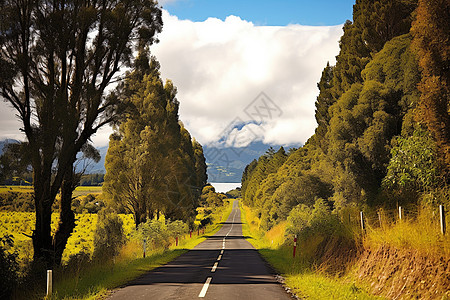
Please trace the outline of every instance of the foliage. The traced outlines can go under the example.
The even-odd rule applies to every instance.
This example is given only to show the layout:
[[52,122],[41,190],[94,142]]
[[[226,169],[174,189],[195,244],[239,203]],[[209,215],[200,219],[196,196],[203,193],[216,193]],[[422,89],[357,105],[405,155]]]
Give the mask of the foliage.
[[140,224],[137,229],[133,237],[134,238],[140,241],[144,241],[154,249],[161,247],[167,249],[176,237],[180,237],[188,232],[188,225],[179,220],[172,221],[168,220],[161,220],[150,219],[145,222]]
[[121,94],[131,108],[129,113],[120,121],[120,125],[111,137],[105,164],[106,169],[105,182],[103,186],[105,194],[113,201],[113,205],[132,213],[135,217],[136,226],[150,218],[155,214],[163,213],[166,217],[186,220],[192,219],[198,200],[201,188],[206,182],[206,166],[201,145],[192,139],[188,131],[178,121],[178,110],[179,104],[176,98],[176,89],[170,80],[163,84],[159,70],[159,64],[154,57],[150,59],[141,53],[136,63],[134,71],[128,75],[128,79],[121,88]]
[[[384,44],[383,48],[364,64],[364,69],[360,72],[361,80],[349,85],[336,100],[331,101],[333,84],[338,67],[327,66],[319,83],[320,93],[316,104],[319,126],[315,133],[304,146],[275,163],[274,155],[265,155],[249,164],[243,174],[242,187],[244,203],[254,208],[261,220],[260,228],[267,230],[279,223],[285,221],[293,208],[298,205],[305,205],[312,210],[316,200],[321,197],[336,214],[342,214],[348,206],[356,205],[362,207],[368,205],[374,208],[378,205],[393,206],[397,202],[393,198],[384,196],[388,189],[388,185],[382,185],[384,179],[392,175],[393,168],[391,157],[397,150],[395,141],[409,140],[420,127],[414,123],[414,108],[420,96],[416,86],[420,79],[417,62],[410,48],[411,37],[408,33],[394,38]],[[408,161],[411,166],[417,163],[411,156],[405,155],[399,164],[399,168]],[[429,172],[435,172],[434,178],[438,178],[439,170],[430,168]],[[419,200],[417,195],[407,200],[413,202]],[[416,148],[420,153],[422,144]]]
[[427,132],[417,129],[412,136],[400,137],[394,141],[395,145],[391,151],[391,159],[389,163],[387,175],[383,180],[383,185],[388,189],[412,191],[425,191],[437,187],[439,182],[437,160],[437,155],[434,143]]
[[[21,178],[29,177],[31,169],[30,167],[31,163],[29,153],[27,153],[28,147],[27,143],[7,143],[3,148],[3,152],[0,156],[0,183],[7,183],[7,181],[12,179]],[[31,184],[30,181],[26,181],[27,184]]]
[[448,21],[450,18],[450,3],[445,0],[420,0],[416,14],[416,18],[411,29],[413,36],[413,47],[419,59],[419,63],[422,72],[422,76],[419,87],[421,94],[416,117],[418,121],[426,124],[438,146],[439,156],[439,161],[443,166],[446,171],[447,182],[450,172],[450,94],[450,73],[449,69],[450,61],[449,39],[450,25]]
[[[19,2],[10,0],[0,2],[0,94],[16,111],[23,125],[33,169],[36,207],[36,227],[33,233],[34,259],[38,260],[43,258],[47,264],[59,263],[66,243],[75,225],[73,213],[71,209],[72,192],[78,182],[73,170],[78,153],[87,148],[89,138],[100,128],[116,119],[121,100],[114,96],[105,97],[107,88],[122,65],[129,65],[133,58],[134,48],[147,49],[156,39],[155,35],[161,31],[162,23],[161,10],[154,1],[126,1],[81,2],[75,1]],[[53,237],[50,225],[53,203],[61,189],[60,224]]]
[[80,186],[101,186],[104,181],[104,174],[84,174],[86,175],[82,175],[80,181]]
[[118,255],[119,251],[124,244],[126,240],[123,228],[123,222],[120,217],[116,214],[110,213],[104,210],[98,214],[98,217],[96,229],[94,233],[94,247],[93,258],[97,260],[103,261],[114,257]]
[[17,262],[17,252],[9,253],[11,252],[6,251],[14,245],[13,238],[11,235],[5,235],[0,238],[0,295],[0,299],[8,299],[11,295],[11,294],[17,283],[18,277],[18,272],[19,266]]
[[287,218],[288,225],[285,233],[297,235],[301,241],[307,242],[306,241],[313,236],[318,235],[326,236],[339,235],[343,235],[346,231],[344,227],[341,223],[337,215],[332,213],[330,207],[324,200],[319,198],[315,202],[313,208],[303,204],[294,207]]

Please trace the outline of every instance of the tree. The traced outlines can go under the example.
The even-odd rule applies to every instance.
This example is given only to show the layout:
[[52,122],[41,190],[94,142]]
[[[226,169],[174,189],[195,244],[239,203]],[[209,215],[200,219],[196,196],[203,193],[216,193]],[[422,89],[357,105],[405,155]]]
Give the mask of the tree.
[[137,228],[142,223],[160,212],[164,213],[167,218],[188,220],[191,216],[197,204],[197,199],[206,180],[206,167],[201,145],[193,141],[189,133],[178,120],[178,108],[179,104],[176,98],[176,89],[169,79],[164,85],[159,72],[159,64],[155,58],[147,58],[145,54],[141,53],[136,61],[135,68],[128,76],[126,81],[121,89],[120,94],[130,107],[127,115],[119,121],[119,126],[111,137],[108,151],[105,162],[106,172],[103,190],[115,203],[133,214]]
[[19,177],[21,178],[31,171],[30,168],[31,162],[28,155],[27,151],[28,147],[27,143],[22,143],[10,143],[6,144],[3,148],[3,153],[0,157],[0,182],[4,182],[5,180],[14,178],[15,177]]
[[[61,1],[27,1],[5,0],[0,3],[0,95],[15,108],[23,125],[22,129],[27,138],[33,168],[36,211],[36,222],[33,234],[34,260],[42,259],[48,264],[57,263],[74,226],[74,218],[70,203],[73,198],[68,196],[75,185],[73,166],[77,154],[98,129],[114,120],[120,99],[113,96],[105,97],[105,90],[114,79],[121,66],[128,65],[132,59],[134,45],[142,49],[156,41],[155,34],[161,31],[162,23],[161,11],[155,2],[147,0],[109,1],[94,2],[77,0]],[[50,225],[52,205],[59,190],[63,194],[60,215],[61,223],[52,239]]]
[[419,0],[416,17],[411,30],[414,37],[413,42],[414,49],[419,59],[419,63],[422,73],[422,77],[419,87],[421,94],[418,107],[417,120],[427,125],[437,144],[440,154],[440,162],[444,167],[449,179],[450,169],[450,61],[450,57],[449,38],[450,26],[449,22],[450,16],[450,3],[446,0]]
[[107,155],[105,161],[106,172],[103,190],[115,203],[122,206],[134,215],[136,228],[155,212],[164,210],[163,199],[167,198],[164,187],[171,168],[169,162],[172,157],[173,151],[180,142],[180,128],[178,124],[178,103],[175,97],[176,90],[169,80],[165,86],[160,77],[159,64],[153,57],[150,61],[142,52],[138,58],[133,72],[129,76],[121,89],[120,94],[129,107],[128,113],[119,121],[120,125],[111,137]]

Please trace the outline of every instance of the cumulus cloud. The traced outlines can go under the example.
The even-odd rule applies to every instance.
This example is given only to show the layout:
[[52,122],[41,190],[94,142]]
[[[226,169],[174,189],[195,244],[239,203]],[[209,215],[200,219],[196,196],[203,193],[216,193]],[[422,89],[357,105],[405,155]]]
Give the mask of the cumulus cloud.
[[[202,22],[194,22],[187,20],[181,20],[164,10],[163,15],[164,26],[163,31],[159,36],[160,43],[152,47],[152,53],[160,61],[162,76],[172,80],[178,89],[178,98],[180,102],[180,118],[192,135],[203,144],[212,144],[222,141],[224,145],[244,146],[253,140],[259,140],[269,143],[286,145],[303,143],[313,134],[316,124],[314,117],[315,101],[318,94],[317,83],[328,60],[332,65],[339,50],[338,42],[342,32],[342,26],[305,26],[299,25],[277,26],[257,26],[236,16],[230,16],[223,20],[210,18]],[[19,130],[20,124],[14,116],[14,112],[4,103],[0,103],[0,138],[24,138]],[[111,129],[107,127],[96,134],[92,139],[96,146],[106,146]]]
[[[163,12],[164,28],[160,36],[160,43],[154,46],[152,51],[161,63],[162,77],[171,79],[178,88],[178,98],[180,102],[180,117],[190,132],[203,144],[215,143],[222,138],[222,134],[232,132],[234,137],[240,132],[242,141],[256,133],[255,139],[274,144],[294,144],[303,143],[313,134],[316,124],[314,117],[315,101],[318,94],[317,83],[328,60],[332,65],[339,50],[338,42],[342,32],[342,26],[303,26],[299,25],[277,26],[258,26],[234,16],[230,16],[223,20],[210,18],[202,22],[194,22],[187,20],[181,20],[165,11]],[[257,103],[261,91],[281,110],[278,115],[261,121],[248,114],[248,106]],[[228,131],[224,130],[236,119],[251,126]],[[241,146],[246,143],[236,141],[235,146]],[[227,138],[227,146],[233,139]]]

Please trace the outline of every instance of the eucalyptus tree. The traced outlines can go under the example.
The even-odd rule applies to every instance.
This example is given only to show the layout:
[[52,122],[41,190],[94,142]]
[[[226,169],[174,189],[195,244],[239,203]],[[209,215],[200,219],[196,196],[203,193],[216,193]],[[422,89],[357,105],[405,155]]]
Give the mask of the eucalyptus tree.
[[[33,234],[34,260],[42,259],[48,264],[60,262],[62,252],[75,225],[71,204],[74,181],[73,166],[77,156],[89,139],[98,129],[114,120],[121,102],[119,97],[106,96],[106,88],[116,80],[120,68],[129,64],[133,59],[134,47],[144,49],[157,41],[156,36],[162,29],[161,10],[153,0],[102,1],[90,0],[21,1],[15,0],[2,0],[0,6],[0,94],[16,111],[28,143],[33,170],[36,211],[36,220]],[[52,237],[50,225],[52,209],[56,196],[61,191],[63,196],[60,207],[60,225]]]

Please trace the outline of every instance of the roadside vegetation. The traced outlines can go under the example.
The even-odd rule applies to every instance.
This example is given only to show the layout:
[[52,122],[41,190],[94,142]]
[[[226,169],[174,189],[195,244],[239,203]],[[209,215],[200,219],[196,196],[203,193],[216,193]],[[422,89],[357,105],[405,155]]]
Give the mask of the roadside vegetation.
[[[216,194],[213,186],[207,185],[204,189],[194,222],[190,224],[177,220],[166,219],[164,215],[150,219],[136,227],[132,214],[117,214],[110,209],[104,209],[97,213],[82,213],[76,215],[76,225],[64,252],[61,266],[54,269],[54,294],[52,299],[87,299],[107,294],[110,289],[120,286],[146,272],[170,261],[205,240],[207,236],[216,232],[232,210],[232,200],[221,194]],[[11,269],[14,279],[8,287],[10,291],[18,283],[19,285],[13,290],[13,299],[38,299],[45,294],[45,279],[42,274],[34,274],[32,243],[30,237],[34,222],[34,214],[29,212],[3,211],[0,214],[0,236],[4,236],[4,241],[0,248],[4,250],[15,267]],[[52,230],[56,230],[58,222],[58,214],[52,214]],[[146,257],[143,257],[145,239]]]
[[[314,134],[301,148],[289,150],[271,148],[262,156],[247,165],[242,178],[242,195],[251,241],[277,270],[287,276],[287,283],[302,296],[327,300],[331,295],[316,295],[308,280],[317,279],[317,287],[326,283],[332,288],[334,282],[345,282],[352,293],[366,297],[363,291],[390,298],[434,298],[449,297],[450,237],[440,231],[439,205],[447,212],[446,227],[449,227],[450,193],[449,129],[450,125],[448,79],[448,47],[438,40],[448,40],[448,1],[408,1],[398,0],[389,2],[361,0],[353,6],[353,21],[346,21],[340,43],[340,51],[334,66],[327,64],[318,85],[320,92],[316,102],[316,119],[318,126]],[[292,248],[295,235],[298,240],[298,252],[296,258],[292,259]],[[344,290],[342,296],[331,297],[349,297]],[[379,28],[391,28],[385,32]],[[332,290],[340,291],[337,285]]]

